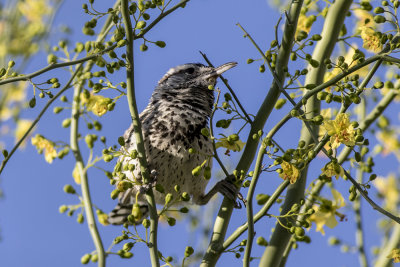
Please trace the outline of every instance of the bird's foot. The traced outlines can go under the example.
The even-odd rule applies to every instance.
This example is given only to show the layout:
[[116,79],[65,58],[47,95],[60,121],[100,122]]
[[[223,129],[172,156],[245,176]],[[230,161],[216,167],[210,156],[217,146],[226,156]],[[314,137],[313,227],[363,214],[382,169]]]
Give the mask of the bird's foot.
[[[241,201],[242,201],[245,207],[246,205],[246,201],[243,197],[241,193],[240,194],[239,189],[230,178],[231,177],[227,177],[216,184],[218,191],[219,192],[225,197],[226,197],[234,202],[234,207],[240,209],[242,206],[240,200]],[[235,200],[238,198],[240,201],[239,201]]]
[[140,188],[140,193],[143,194],[144,194],[150,190],[150,189],[155,187],[156,185],[157,179],[157,175],[158,175],[157,171],[153,169],[150,173],[150,182],[146,184],[143,184]]

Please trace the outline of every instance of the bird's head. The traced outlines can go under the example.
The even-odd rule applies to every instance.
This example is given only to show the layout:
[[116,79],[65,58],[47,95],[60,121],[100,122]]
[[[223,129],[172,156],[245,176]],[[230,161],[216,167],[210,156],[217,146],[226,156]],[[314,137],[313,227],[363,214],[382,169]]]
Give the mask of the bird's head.
[[211,67],[198,63],[191,63],[178,66],[170,69],[162,78],[158,83],[158,88],[169,89],[202,88],[206,89],[210,85],[214,86],[219,75],[232,68],[238,64],[235,62],[230,62],[217,67]]

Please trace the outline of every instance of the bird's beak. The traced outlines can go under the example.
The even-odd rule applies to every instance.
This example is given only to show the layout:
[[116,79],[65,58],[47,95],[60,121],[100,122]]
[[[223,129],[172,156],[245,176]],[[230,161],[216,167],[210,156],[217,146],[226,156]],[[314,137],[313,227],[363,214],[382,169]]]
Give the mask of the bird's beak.
[[226,63],[214,69],[216,75],[218,76],[225,72],[226,71],[236,66],[237,64],[237,62],[228,62],[230,63]]

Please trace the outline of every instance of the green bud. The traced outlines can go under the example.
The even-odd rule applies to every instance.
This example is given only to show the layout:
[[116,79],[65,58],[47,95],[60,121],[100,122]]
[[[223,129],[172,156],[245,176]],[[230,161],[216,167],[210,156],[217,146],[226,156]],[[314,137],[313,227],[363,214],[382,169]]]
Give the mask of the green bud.
[[129,251],[133,248],[134,244],[133,242],[129,242],[124,244],[122,249],[125,251]]
[[262,205],[263,205],[269,200],[270,196],[266,194],[257,194],[256,196],[257,204]]
[[138,21],[135,28],[137,29],[141,29],[145,27],[147,23],[144,21]]
[[189,201],[190,200],[190,196],[187,192],[183,192],[181,195],[181,199],[184,201]]
[[168,193],[165,197],[165,205],[168,205],[172,200],[173,199],[173,195],[170,193]]
[[295,227],[295,235],[299,237],[303,237],[305,234],[305,232],[303,228],[301,227]]
[[72,185],[68,184],[66,185],[65,185],[63,189],[65,193],[71,194],[75,194],[76,192]]
[[118,139],[118,141],[119,145],[124,146],[125,144],[125,140],[123,136],[120,136]]
[[167,220],[168,225],[170,226],[174,226],[176,223],[176,219],[172,217],[168,217]]
[[207,181],[208,180],[211,178],[211,168],[208,166],[206,166],[204,170],[204,177]]
[[254,60],[249,58],[248,60],[247,58],[247,64],[252,64],[250,63],[254,62]]
[[131,215],[134,217],[135,221],[139,221],[140,220],[142,216],[142,211],[141,213],[140,207],[138,203],[135,203],[132,208]]
[[278,99],[275,105],[275,109],[279,110],[280,109],[282,108],[287,101],[287,100],[283,98],[279,98],[281,99]]
[[140,50],[143,52],[148,50],[148,46],[147,45],[143,43],[144,44],[140,45]]
[[62,125],[63,128],[68,128],[69,127],[71,123],[71,119],[70,118],[66,118],[68,119],[63,120]]
[[126,45],[127,43],[128,42],[124,39],[119,41],[118,40],[117,47],[122,47]]
[[47,60],[48,64],[52,64],[57,63],[57,56],[54,55],[54,54],[50,54],[47,56]]
[[0,71],[0,77],[3,77],[6,73],[7,72],[5,68],[1,68]]
[[97,262],[98,260],[98,256],[99,255],[96,254],[92,255],[91,260],[93,262]]
[[129,258],[133,257],[133,253],[129,252],[124,252],[121,256],[120,254],[121,258]]
[[130,152],[130,156],[132,159],[136,159],[138,155],[138,151],[136,149]]
[[55,107],[53,110],[54,113],[56,114],[60,113],[63,109],[62,107]]
[[209,137],[210,136],[209,129],[207,128],[202,128],[201,130],[201,134],[206,137]]
[[30,108],[34,108],[36,105],[36,99],[34,96],[29,102],[29,106]]
[[77,218],[77,222],[80,224],[82,224],[84,222],[84,218],[83,214],[79,213],[81,214],[78,214]]
[[305,88],[308,90],[314,89],[316,86],[316,84],[308,84],[304,86],[306,87]]
[[190,246],[187,246],[185,249],[185,254],[184,252],[185,258],[189,257],[194,253],[194,249]]
[[160,184],[157,183],[155,186],[155,190],[161,193],[165,193],[164,187]]
[[380,15],[375,15],[377,16],[373,16],[375,17],[373,18],[376,23],[381,24],[379,23],[383,23],[387,20],[386,19],[384,16]]
[[265,66],[263,63],[261,66],[260,64],[259,71],[261,73],[265,72]]
[[63,205],[59,207],[59,212],[61,213],[65,213],[68,209],[69,208],[65,205]]
[[112,199],[116,199],[118,196],[120,192],[118,189],[114,189],[111,193],[111,197]]
[[91,258],[91,254],[86,254],[82,256],[81,259],[81,263],[84,264],[88,264]]
[[163,48],[167,45],[166,44],[164,41],[156,41],[155,43],[158,47]]
[[200,174],[202,167],[200,166],[195,167],[192,171],[192,175],[194,176],[198,176]]
[[186,207],[182,207],[181,209],[180,207],[180,212],[183,213],[188,213],[189,211],[190,210]]
[[310,38],[314,41],[318,41],[322,39],[321,35],[319,34],[315,34]]
[[256,241],[257,244],[261,246],[268,246],[268,243],[266,239],[265,241],[265,238],[261,236],[259,236]]
[[150,220],[149,219],[145,219],[142,221],[142,226],[143,224],[144,228],[146,228],[146,229],[150,227]]

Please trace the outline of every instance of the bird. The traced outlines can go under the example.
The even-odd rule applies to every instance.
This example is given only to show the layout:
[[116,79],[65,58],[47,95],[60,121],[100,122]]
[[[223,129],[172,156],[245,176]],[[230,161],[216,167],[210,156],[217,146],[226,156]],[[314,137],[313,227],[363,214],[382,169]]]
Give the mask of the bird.
[[[193,169],[203,164],[211,168],[213,151],[212,140],[208,137],[202,134],[202,129],[207,128],[214,104],[214,87],[219,76],[226,71],[236,66],[237,62],[229,62],[217,67],[206,66],[200,63],[188,63],[171,68],[159,81],[154,90],[147,106],[139,116],[141,124],[145,150],[148,167],[152,174],[155,185],[159,185],[164,189],[162,193],[153,189],[156,204],[164,204],[166,194],[172,194],[174,199],[179,198],[179,194],[176,189],[179,185],[179,192],[186,192],[190,195],[192,203],[199,205],[205,205],[213,196],[219,192],[235,201],[237,193],[237,187],[227,177],[215,184],[209,192],[204,193],[209,180],[203,177],[205,167],[201,168],[199,175],[193,175]],[[121,148],[122,153],[117,162],[121,167],[120,175],[113,178],[117,180],[122,178],[130,180],[132,186],[126,190],[119,193],[117,206],[109,213],[108,218],[109,224],[120,225],[126,223],[134,205],[139,207],[141,215],[134,224],[138,224],[149,214],[149,209],[144,192],[149,189],[143,183],[138,159],[130,156],[137,148],[134,133],[133,123],[123,134],[124,144]]]

